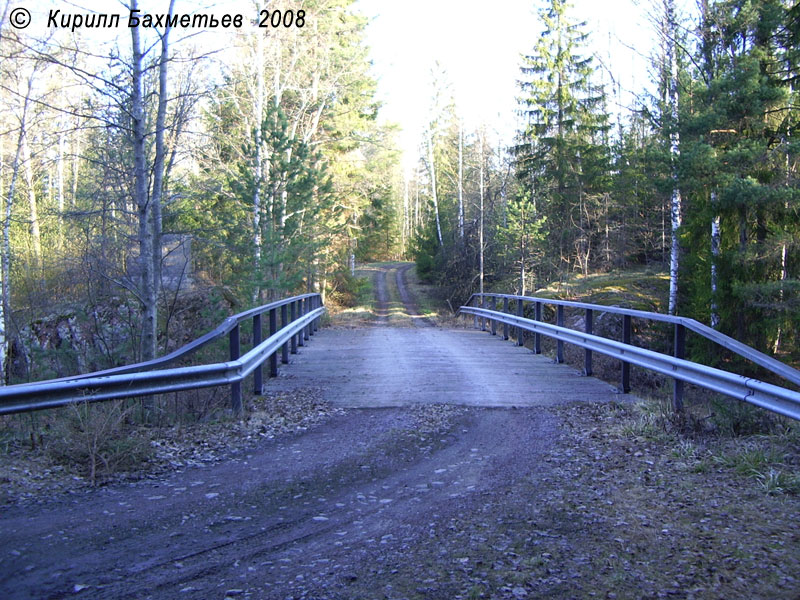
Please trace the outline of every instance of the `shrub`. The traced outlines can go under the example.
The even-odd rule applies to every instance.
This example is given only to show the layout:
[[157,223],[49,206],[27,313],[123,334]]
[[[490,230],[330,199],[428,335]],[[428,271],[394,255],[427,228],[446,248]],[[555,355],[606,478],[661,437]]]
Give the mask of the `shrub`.
[[58,462],[74,468],[87,477],[93,486],[99,479],[115,472],[129,469],[146,460],[151,454],[151,448],[146,439],[136,433],[127,421],[132,409],[123,407],[122,402],[111,402],[91,404],[85,402],[69,406],[69,415],[57,421],[51,435],[47,449],[52,458]]

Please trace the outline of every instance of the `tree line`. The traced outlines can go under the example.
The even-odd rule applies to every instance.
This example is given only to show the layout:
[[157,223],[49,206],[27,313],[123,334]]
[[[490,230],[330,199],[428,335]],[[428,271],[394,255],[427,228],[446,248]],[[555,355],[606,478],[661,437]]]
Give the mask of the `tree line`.
[[[395,252],[394,237],[381,232],[393,228],[398,155],[391,128],[377,124],[378,106],[364,38],[366,19],[357,13],[351,0],[270,1],[269,11],[304,10],[304,20],[273,28],[245,27],[225,32],[227,48],[211,49],[197,31],[170,27],[169,17],[161,27],[125,28],[117,41],[101,44],[91,31],[52,28],[38,37],[6,25],[10,4],[5,2],[0,37],[0,200],[2,207],[0,354],[4,381],[38,376],[30,340],[22,332],[46,321],[71,330],[54,336],[65,338],[64,352],[82,345],[89,356],[84,368],[99,368],[155,357],[187,334],[174,325],[183,298],[194,289],[217,294],[241,308],[296,292],[317,291],[325,294],[347,284],[347,265],[357,248],[382,248],[384,254]],[[185,273],[165,273],[168,263],[181,253],[192,256]],[[140,10],[137,0],[130,0],[126,10]],[[175,13],[175,0],[170,1],[166,15]]]
[[702,0],[696,22],[679,16],[673,0],[659,0],[652,5],[652,20],[660,43],[652,59],[653,92],[640,91],[636,105],[619,118],[610,107],[615,84],[603,84],[604,75],[588,47],[588,29],[565,0],[546,0],[538,10],[543,32],[520,64],[517,137],[511,148],[491,147],[485,131],[463,132],[454,100],[439,103],[421,151],[420,165],[410,182],[412,193],[424,196],[423,218],[417,221],[414,202],[406,203],[404,223],[416,233],[414,250],[420,271],[445,286],[456,302],[487,285],[499,291],[523,293],[580,275],[647,266],[670,273],[668,312],[694,317],[759,348],[796,360],[800,325],[800,198],[797,191],[800,115],[797,90],[800,31],[800,8],[787,0]]

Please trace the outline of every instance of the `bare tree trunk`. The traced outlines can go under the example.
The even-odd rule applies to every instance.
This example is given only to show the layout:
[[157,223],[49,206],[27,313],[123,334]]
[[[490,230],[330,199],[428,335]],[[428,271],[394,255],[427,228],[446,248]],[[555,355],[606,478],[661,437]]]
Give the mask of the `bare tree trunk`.
[[436,177],[434,158],[433,138],[432,133],[429,128],[428,133],[428,159],[431,184],[431,190],[432,200],[434,207],[438,242],[440,247],[443,246],[443,240],[440,221],[437,192]]
[[416,234],[419,230],[421,222],[421,217],[419,187],[420,189],[419,180],[419,172],[417,169],[417,175],[415,189],[414,221],[413,224],[413,233]]
[[63,245],[63,215],[65,208],[64,181],[64,158],[66,141],[65,124],[62,120],[59,124],[59,130],[58,151],[56,169],[57,191],[58,225],[58,232],[59,244]]
[[[711,254],[710,287],[711,294],[710,309],[710,324],[712,328],[717,329],[720,323],[717,298],[718,288],[718,268],[720,249],[720,220],[716,182],[713,182],[710,194],[710,203],[712,215],[711,220],[711,231],[710,246]],[[702,21],[702,36],[704,60],[704,66],[707,89],[711,89],[712,81],[714,77],[714,69],[712,47],[713,42],[711,34],[711,21],[708,0],[701,0],[700,4]]]
[[712,218],[711,225],[711,284],[710,323],[712,328],[717,329],[720,323],[717,298],[718,288],[718,264],[720,252],[720,218],[718,208],[718,201],[716,188],[711,193]]
[[[4,303],[0,300],[0,386],[6,384],[5,370],[6,346],[6,337],[5,318]],[[5,198],[3,189],[5,165],[4,159],[5,155],[5,137],[0,135],[0,200]],[[0,291],[4,287],[5,279],[3,275],[2,269],[0,269]]]
[[408,187],[409,183],[407,174],[404,169],[403,177],[404,183],[403,208],[403,216],[401,242],[401,254],[404,258],[406,251],[410,228],[409,225],[409,191]]
[[257,34],[256,59],[256,71],[257,85],[255,103],[255,136],[256,150],[254,170],[253,212],[253,254],[256,283],[253,290],[252,299],[253,304],[257,304],[261,291],[259,282],[261,275],[262,233],[261,229],[262,203],[260,194],[263,183],[263,133],[262,129],[264,116],[265,84],[264,66],[264,33],[258,29]]
[[[788,271],[787,264],[788,252],[785,240],[781,246],[781,284],[779,292],[779,300],[782,305],[784,301],[785,283],[788,278]],[[785,186],[790,186],[791,169],[790,150],[790,140],[791,134],[790,121],[787,117],[784,144],[786,149],[785,156]],[[773,353],[778,353],[782,342],[782,327],[779,323],[773,348]],[[792,97],[794,90],[791,75],[792,75],[791,62],[787,61],[787,77],[790,81],[789,88],[789,98]],[[785,202],[784,207],[787,213],[789,212],[789,202],[787,198]]]
[[[143,58],[138,27],[131,27],[132,47],[132,69],[131,100],[133,124],[134,152],[134,198],[138,212],[139,265],[141,270],[139,297],[142,307],[142,331],[140,341],[140,358],[145,361],[155,358],[157,338],[157,298],[154,285],[154,257],[155,253],[153,223],[153,212],[148,196],[148,184],[146,158],[146,136],[143,88]],[[138,10],[138,0],[131,0],[130,10]]]
[[24,169],[25,176],[28,192],[30,223],[30,230],[35,262],[40,275],[42,268],[42,252],[40,228],[39,224],[35,186],[33,174],[32,157],[28,140],[27,128],[23,126],[22,146]]
[[22,150],[26,134],[27,116],[33,81],[33,75],[28,80],[20,120],[20,127],[14,159],[12,166],[11,178],[5,202],[5,217],[3,227],[2,262],[0,270],[0,284],[2,284],[2,320],[0,320],[0,327],[2,331],[0,338],[0,380],[4,385],[6,381],[5,363],[8,353],[8,329],[11,308],[10,295],[10,228],[13,202]]
[[479,208],[480,210],[479,219],[479,293],[484,294],[484,139],[482,133],[479,142],[480,146],[479,159]]
[[80,136],[76,125],[76,130],[74,133],[73,147],[72,152],[73,152],[72,169],[72,196],[71,198],[72,206],[76,206],[77,196],[77,190],[79,170],[79,156],[81,151],[80,144]]
[[[131,29],[132,43],[132,72],[131,99],[134,145],[134,196],[138,211],[139,243],[141,278],[139,299],[142,304],[142,331],[140,343],[141,360],[152,360],[157,354],[158,296],[160,287],[161,255],[161,202],[166,151],[164,141],[166,110],[168,99],[167,81],[168,55],[168,37],[170,28],[166,27],[161,37],[161,54],[159,62],[159,96],[155,132],[155,153],[153,165],[153,184],[152,193],[148,195],[148,179],[145,118],[143,88],[143,58],[138,26]],[[138,10],[138,0],[131,0],[130,10]],[[170,0],[169,13],[173,10],[174,0]]]
[[[159,62],[159,88],[155,135],[155,152],[153,168],[153,185],[150,202],[152,207],[153,251],[152,257],[153,265],[152,275],[153,279],[153,304],[157,303],[161,288],[162,252],[162,200],[164,192],[164,182],[165,166],[167,151],[165,143],[166,113],[168,98],[168,83],[167,78],[169,59],[169,44],[168,40],[171,27],[167,24],[161,36],[161,54]],[[170,0],[167,14],[172,15],[175,0]]]
[[526,295],[526,277],[525,268],[526,260],[525,227],[526,223],[525,214],[525,204],[524,200],[520,204],[521,211],[520,220],[521,221],[520,228],[520,295]]
[[459,239],[462,244],[464,240],[464,214],[463,191],[463,121],[459,119],[459,136],[458,159],[458,217]]

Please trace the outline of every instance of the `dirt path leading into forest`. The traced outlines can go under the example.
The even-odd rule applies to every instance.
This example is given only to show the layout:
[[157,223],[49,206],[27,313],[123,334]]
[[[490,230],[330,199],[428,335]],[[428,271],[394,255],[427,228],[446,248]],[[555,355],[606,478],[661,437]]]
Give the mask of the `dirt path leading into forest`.
[[269,383],[276,389],[316,386],[322,388],[325,399],[337,406],[367,408],[439,403],[492,407],[501,406],[548,406],[575,400],[601,402],[619,399],[612,386],[593,378],[584,377],[568,366],[554,364],[552,360],[502,340],[502,325],[495,336],[476,330],[439,327],[422,314],[405,280],[410,264],[398,263],[373,267],[372,277],[375,294],[375,326],[351,328],[329,328],[321,330],[289,369],[282,370],[278,379]]

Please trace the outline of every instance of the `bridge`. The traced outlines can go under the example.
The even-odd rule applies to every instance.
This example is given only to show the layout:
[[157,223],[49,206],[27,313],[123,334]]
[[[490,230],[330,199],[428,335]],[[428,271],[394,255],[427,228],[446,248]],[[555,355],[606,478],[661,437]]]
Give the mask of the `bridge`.
[[[732,396],[744,385],[752,397],[783,410],[797,397],[790,389],[688,366],[682,358],[660,355],[588,333],[593,319],[584,317],[584,332],[537,320],[537,301],[494,295],[472,299],[462,328],[440,328],[422,316],[404,286],[403,269],[395,271],[400,302],[391,304],[387,291],[387,269],[375,270],[376,320],[368,327],[316,327],[323,310],[314,294],[294,297],[232,317],[188,348],[152,363],[75,378],[7,388],[5,410],[11,412],[187,387],[229,385],[234,412],[245,384],[266,392],[314,387],[343,412],[308,430],[255,441],[237,440],[221,462],[177,469],[166,476],[5,507],[0,518],[0,594],[5,598],[261,598],[478,598],[657,597],[674,581],[679,591],[707,584],[711,571],[730,557],[732,528],[741,533],[735,545],[743,563],[733,580],[733,596],[794,598],[798,562],[795,529],[780,525],[795,515],[795,501],[767,497],[731,528],[731,514],[742,515],[743,501],[707,473],[681,470],[678,479],[661,479],[673,456],[645,441],[602,443],[610,429],[599,430],[625,396],[614,386],[535,353],[540,335],[557,334],[585,346],[584,370],[592,371],[591,352],[627,352],[619,370],[623,389],[627,366],[635,360],[712,385],[723,382]],[[218,363],[190,367],[173,364],[201,345],[227,337],[230,356]],[[263,319],[268,335],[241,354],[240,326]],[[672,558],[686,549],[700,529],[702,545],[694,564]],[[573,425],[586,431],[585,437],[568,437]],[[518,301],[530,318],[517,316]],[[524,335],[532,347],[517,346]],[[695,327],[688,319],[672,325]],[[573,407],[590,409],[582,416]]]
[[[611,306],[494,293],[473,295],[458,313],[473,317],[473,328],[439,328],[420,314],[405,284],[406,265],[392,270],[401,304],[390,311],[386,281],[388,266],[374,271],[373,280],[376,296],[374,326],[365,328],[330,328],[319,334],[319,321],[325,310],[319,294],[306,294],[282,300],[229,317],[211,332],[164,357],[142,363],[78,376],[0,388],[0,415],[62,406],[77,402],[94,402],[230,384],[232,410],[238,414],[242,408],[242,382],[251,375],[255,394],[264,393],[264,364],[273,378],[279,376],[278,362],[285,364],[316,333],[319,341],[296,359],[287,376],[272,385],[288,389],[313,386],[323,388],[327,401],[343,407],[381,407],[439,403],[473,406],[544,406],[573,401],[602,402],[613,398],[616,390],[592,377],[592,357],[595,351],[619,360],[621,374],[619,392],[630,392],[630,365],[637,365],[674,379],[673,404],[676,411],[682,410],[683,383],[688,382],[800,421],[800,371],[691,319]],[[772,377],[786,381],[784,387],[684,359],[687,330],[755,364]],[[675,327],[672,356],[637,346],[632,342],[632,319],[667,323]],[[185,366],[197,350],[227,336],[229,341],[229,361]],[[618,317],[621,322],[621,341],[594,334],[593,323],[596,312]],[[584,348],[584,368],[581,373],[564,365],[565,342]],[[583,311],[583,331],[565,326],[565,308]],[[557,339],[555,363],[541,356],[541,337]],[[252,349],[241,355],[240,328],[252,320]],[[542,311],[544,304],[555,308],[556,324],[545,322]],[[532,339],[533,356],[521,348],[527,337]],[[264,320],[268,321],[268,335],[264,338]],[[500,343],[514,337],[514,344]]]
[[[373,271],[373,285],[376,292],[375,312],[377,317],[373,326],[360,328],[326,328],[317,334],[314,340],[281,376],[269,384],[274,390],[317,386],[322,389],[325,399],[335,405],[347,408],[395,407],[439,403],[484,407],[545,406],[572,401],[603,402],[618,398],[618,392],[612,385],[581,374],[572,368],[503,341],[503,337],[471,328],[472,320],[463,328],[439,327],[421,314],[405,283],[405,275],[409,264],[397,269],[386,267]],[[391,307],[387,291],[387,274],[394,275],[400,301]]]

